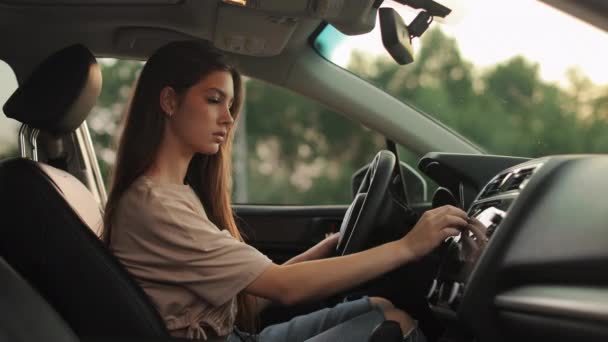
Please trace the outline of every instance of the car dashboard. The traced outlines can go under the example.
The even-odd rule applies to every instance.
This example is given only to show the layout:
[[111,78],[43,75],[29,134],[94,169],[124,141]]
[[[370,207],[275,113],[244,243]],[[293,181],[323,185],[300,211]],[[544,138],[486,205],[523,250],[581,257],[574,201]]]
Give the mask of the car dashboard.
[[481,177],[488,170],[476,170],[474,161],[485,157],[435,153],[424,157],[419,164],[420,169],[455,193],[465,194],[480,189],[466,205],[469,216],[478,218],[486,227],[487,244],[480,253],[471,253],[461,236],[448,239],[444,245],[441,264],[428,295],[430,304],[435,308],[452,313],[462,330],[458,335],[468,334],[480,341],[506,341],[548,337],[557,341],[586,340],[584,341],[608,340],[608,274],[604,271],[608,261],[608,209],[604,200],[608,190],[608,155],[575,155],[547,157],[522,161],[512,157],[487,156],[493,161],[479,164],[497,168],[509,163],[514,164],[498,172],[488,180]]

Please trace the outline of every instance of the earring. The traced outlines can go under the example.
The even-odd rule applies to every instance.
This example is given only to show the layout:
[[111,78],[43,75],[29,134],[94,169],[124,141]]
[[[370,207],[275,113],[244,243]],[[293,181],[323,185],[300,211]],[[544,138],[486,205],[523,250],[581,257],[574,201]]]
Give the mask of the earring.
[[173,112],[171,111],[170,111],[166,114],[171,118],[173,116]]

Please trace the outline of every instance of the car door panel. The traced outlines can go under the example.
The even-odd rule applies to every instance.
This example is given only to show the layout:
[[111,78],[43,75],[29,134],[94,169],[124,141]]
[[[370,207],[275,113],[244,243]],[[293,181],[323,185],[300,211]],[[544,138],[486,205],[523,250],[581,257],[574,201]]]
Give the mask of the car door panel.
[[347,205],[316,206],[282,206],[260,205],[234,205],[233,209],[237,217],[237,223],[246,236],[246,241],[271,258],[276,263],[282,263],[294,256],[304,251],[325,238],[326,234],[338,231],[343,217],[348,207]]

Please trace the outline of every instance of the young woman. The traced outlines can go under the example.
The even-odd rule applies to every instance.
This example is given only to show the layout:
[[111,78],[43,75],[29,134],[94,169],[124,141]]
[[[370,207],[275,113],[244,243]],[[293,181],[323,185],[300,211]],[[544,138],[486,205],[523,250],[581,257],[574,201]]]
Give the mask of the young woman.
[[283,265],[277,265],[255,249],[244,243],[233,217],[229,195],[231,141],[243,96],[241,76],[222,55],[207,44],[191,41],[166,44],[150,57],[142,71],[135,89],[119,146],[110,194],[105,213],[104,240],[152,299],[172,335],[204,340],[212,336],[227,336],[228,341],[239,341],[245,337],[260,341],[366,341],[374,327],[385,320],[398,321],[404,333],[404,340],[419,341],[423,339],[412,319],[404,312],[393,307],[389,301],[381,298],[365,298],[295,318],[288,322],[268,327],[257,335],[250,335],[234,328],[251,326],[256,313],[256,299],[275,301],[287,305],[326,297],[369,280],[426,254],[447,237],[459,233],[459,228],[467,225],[466,214],[457,208],[447,206],[426,212],[409,234],[401,239],[363,252],[341,257],[327,258],[336,244],[336,237],[329,238]]

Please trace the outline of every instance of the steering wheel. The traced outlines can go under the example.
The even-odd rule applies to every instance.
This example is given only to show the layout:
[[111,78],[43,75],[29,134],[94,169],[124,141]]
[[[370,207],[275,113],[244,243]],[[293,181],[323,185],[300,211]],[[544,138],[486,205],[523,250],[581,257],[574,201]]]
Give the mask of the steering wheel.
[[376,155],[371,162],[355,196],[345,215],[340,228],[340,235],[336,250],[338,255],[345,255],[361,251],[367,248],[375,226],[382,209],[388,191],[392,176],[396,163],[396,157],[392,152],[385,150],[381,150]]

